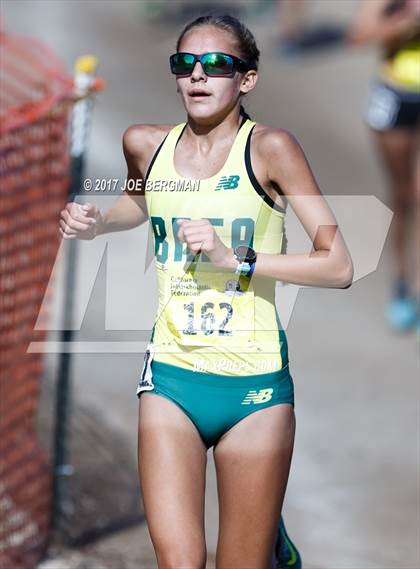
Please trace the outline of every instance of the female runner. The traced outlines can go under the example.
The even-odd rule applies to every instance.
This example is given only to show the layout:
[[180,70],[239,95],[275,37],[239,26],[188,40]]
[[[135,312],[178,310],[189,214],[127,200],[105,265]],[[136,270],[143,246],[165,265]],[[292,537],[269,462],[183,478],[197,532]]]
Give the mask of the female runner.
[[[378,0],[374,2],[364,0],[360,5],[348,34],[349,43],[355,45],[377,44],[382,48],[383,56],[379,71],[372,89],[366,115],[366,122],[372,130],[390,182],[394,215],[392,238],[393,242],[393,289],[387,312],[388,321],[393,328],[403,330],[415,327],[420,333],[420,264],[418,260],[418,248],[420,241],[420,0]],[[418,262],[412,263],[413,253]]]
[[[133,125],[122,136],[129,180],[146,179],[143,191],[124,193],[104,215],[93,205],[68,204],[61,216],[62,237],[90,239],[102,233],[133,228],[149,219],[154,233],[159,306],[137,390],[139,400],[139,474],[147,521],[159,568],[198,569],[206,567],[204,505],[207,450],[213,446],[219,497],[219,532],[216,556],[217,569],[270,569],[292,455],[295,429],[293,381],[289,370],[287,340],[276,310],[274,294],[276,280],[311,286],[346,288],[352,283],[353,265],[336,221],[320,191],[298,142],[285,130],[253,122],[241,107],[241,99],[256,87],[259,52],[251,32],[234,17],[208,15],[195,20],[183,29],[169,63],[187,114],[187,121],[176,125]],[[314,245],[312,252],[285,255],[284,218],[289,201]],[[278,560],[279,566],[298,567],[299,557],[285,535],[284,543],[276,545],[280,557],[283,544],[290,555]]]

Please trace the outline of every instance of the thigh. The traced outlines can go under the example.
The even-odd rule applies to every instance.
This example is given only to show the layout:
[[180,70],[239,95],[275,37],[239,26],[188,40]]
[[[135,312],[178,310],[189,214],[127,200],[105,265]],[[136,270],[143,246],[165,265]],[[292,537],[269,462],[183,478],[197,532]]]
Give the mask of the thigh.
[[415,130],[400,128],[387,131],[375,133],[376,141],[394,188],[401,188],[403,190],[409,191],[410,184],[412,176],[413,152],[416,136]]
[[402,91],[397,90],[382,82],[377,82],[372,88],[365,117],[367,125],[371,128],[384,165],[391,180],[395,198],[399,199],[401,204],[410,199],[412,180],[412,170],[413,148],[416,137],[416,127],[419,123],[419,117],[420,99]]
[[219,499],[219,535],[216,560],[216,569],[229,569],[235,567],[243,569],[267,569],[270,565],[275,539],[277,526],[280,516],[289,473],[294,441],[295,419],[293,407],[289,404],[278,404],[252,413],[233,426],[219,441],[214,449]]
[[413,174],[415,195],[416,197],[416,204],[419,205],[420,203],[420,123],[416,131],[416,136],[415,140],[413,144],[414,162]]
[[207,458],[206,449],[193,423],[175,403],[158,394],[143,392],[140,397],[139,408],[138,451],[140,483],[148,527],[160,567],[168,568],[173,567],[198,568],[204,566],[206,557],[204,517],[205,478]]

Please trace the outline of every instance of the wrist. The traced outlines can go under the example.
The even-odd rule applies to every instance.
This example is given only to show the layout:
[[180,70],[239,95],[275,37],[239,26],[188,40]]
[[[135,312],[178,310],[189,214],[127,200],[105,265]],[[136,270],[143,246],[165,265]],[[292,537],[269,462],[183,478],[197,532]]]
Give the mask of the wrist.
[[242,245],[233,248],[233,255],[236,262],[235,273],[236,274],[248,277],[251,277],[254,271],[255,265],[257,259],[257,255],[255,250],[250,246]]
[[233,248],[227,248],[227,250],[220,267],[228,270],[233,271],[236,269],[238,263],[236,259],[234,257],[234,253]]
[[100,211],[97,217],[96,218],[95,230],[94,237],[96,237],[105,233],[106,231],[106,212],[102,215]]

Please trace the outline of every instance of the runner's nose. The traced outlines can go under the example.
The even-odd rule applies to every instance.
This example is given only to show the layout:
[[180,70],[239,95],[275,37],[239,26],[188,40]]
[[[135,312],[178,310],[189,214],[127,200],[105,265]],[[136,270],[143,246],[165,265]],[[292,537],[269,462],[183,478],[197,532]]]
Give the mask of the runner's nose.
[[207,75],[205,73],[202,65],[200,61],[196,61],[196,62],[191,75],[191,78],[197,80],[204,77],[206,79],[207,79]]

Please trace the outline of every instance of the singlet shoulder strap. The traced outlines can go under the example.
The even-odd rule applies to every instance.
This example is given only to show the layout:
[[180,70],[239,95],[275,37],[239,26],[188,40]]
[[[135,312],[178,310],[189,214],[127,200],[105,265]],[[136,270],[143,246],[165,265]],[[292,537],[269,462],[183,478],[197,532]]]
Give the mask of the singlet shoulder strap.
[[165,154],[164,150],[166,150],[169,145],[172,149],[172,142],[174,145],[176,141],[182,130],[186,125],[186,123],[179,123],[172,128],[168,132],[155,151],[147,169],[144,181],[146,181],[151,176],[152,170],[159,156],[161,157]]

